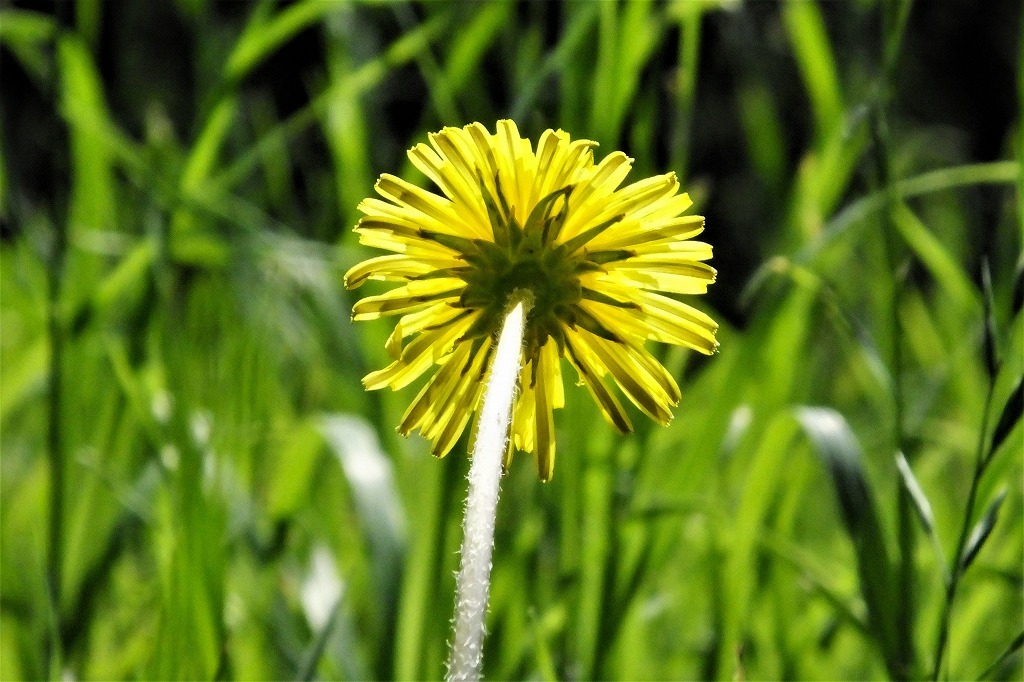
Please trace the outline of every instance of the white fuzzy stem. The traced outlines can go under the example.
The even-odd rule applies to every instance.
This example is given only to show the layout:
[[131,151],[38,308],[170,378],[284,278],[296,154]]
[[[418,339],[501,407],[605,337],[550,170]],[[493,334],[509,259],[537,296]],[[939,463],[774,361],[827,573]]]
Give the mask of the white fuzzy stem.
[[520,302],[506,317],[499,339],[483,401],[468,479],[469,487],[464,519],[460,569],[457,578],[454,638],[449,662],[448,681],[479,680],[481,675],[485,615],[487,609],[496,512],[503,459],[509,436],[512,406],[519,369],[525,317],[524,306]]

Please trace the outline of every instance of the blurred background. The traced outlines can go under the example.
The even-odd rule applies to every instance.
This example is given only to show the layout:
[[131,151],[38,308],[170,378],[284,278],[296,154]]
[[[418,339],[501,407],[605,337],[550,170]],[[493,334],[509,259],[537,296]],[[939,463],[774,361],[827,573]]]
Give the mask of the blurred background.
[[526,136],[556,127],[636,158],[633,179],[673,169],[705,217],[719,280],[697,304],[721,321],[721,353],[706,359],[675,348],[656,351],[682,384],[683,400],[668,429],[636,415],[637,433],[621,438],[604,423],[585,390],[567,386],[567,407],[556,416],[559,458],[552,483],[538,484],[528,455],[517,457],[502,487],[484,670],[490,679],[1020,679],[1024,622],[1022,214],[1022,15],[1020,2],[957,0],[522,2],[264,2],[64,0],[3,4],[0,17],[0,675],[4,679],[435,679],[443,676],[467,466],[465,438],[445,460],[434,460],[420,437],[401,439],[393,430],[415,390],[366,394],[359,378],[384,364],[389,320],[352,326],[342,273],[371,253],[355,243],[356,206],[384,171],[427,185],[404,158],[405,150],[442,126],[512,117]]

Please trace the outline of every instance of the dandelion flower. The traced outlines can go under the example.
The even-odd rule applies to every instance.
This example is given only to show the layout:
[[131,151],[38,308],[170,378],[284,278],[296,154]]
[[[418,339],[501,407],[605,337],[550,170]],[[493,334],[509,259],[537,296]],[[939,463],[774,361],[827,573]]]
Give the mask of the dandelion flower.
[[716,351],[716,324],[709,316],[671,295],[704,294],[717,273],[705,262],[712,257],[711,245],[691,239],[703,231],[703,216],[681,215],[692,204],[672,172],[622,186],[633,161],[617,150],[595,164],[592,140],[573,140],[563,131],[546,130],[535,149],[510,120],[501,120],[494,135],[481,124],[445,128],[408,152],[409,158],[442,192],[432,193],[387,173],[374,186],[381,199],[367,197],[358,207],[364,215],[355,228],[362,244],[394,252],[358,263],[344,277],[350,290],[371,279],[403,283],[384,294],[363,298],[353,306],[353,320],[370,320],[389,315],[401,316],[385,345],[394,362],[364,377],[366,389],[401,389],[437,366],[406,412],[397,430],[405,436],[417,429],[431,442],[434,455],[443,456],[453,447],[479,405],[498,332],[511,305],[522,300],[528,304],[518,396],[514,407],[511,444],[518,450],[535,453],[539,478],[550,480],[556,455],[553,411],[564,404],[561,357],[570,363],[608,421],[622,433],[632,431],[631,423],[610,382],[653,421],[668,425],[681,394],[673,378],[645,347],[647,340],[684,346],[708,355]]

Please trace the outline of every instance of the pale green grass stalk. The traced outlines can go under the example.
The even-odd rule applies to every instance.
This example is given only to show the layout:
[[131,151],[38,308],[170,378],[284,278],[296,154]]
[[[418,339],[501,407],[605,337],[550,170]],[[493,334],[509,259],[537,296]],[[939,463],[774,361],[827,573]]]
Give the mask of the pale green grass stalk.
[[[889,111],[895,73],[900,53],[900,39],[910,5],[891,2],[882,9],[882,28],[883,50],[881,57],[882,70],[872,132],[876,156],[876,178],[885,197],[886,207],[881,216],[886,263],[893,276],[890,291],[889,310],[893,419],[893,444],[896,455],[911,458],[904,426],[907,399],[904,385],[905,363],[901,317],[905,281],[895,236],[893,217],[897,204],[892,165],[892,149],[890,144]],[[914,629],[917,622],[916,567],[916,539],[913,502],[908,487],[900,485],[897,489],[897,516],[898,562],[896,574],[900,604],[896,612],[896,640],[889,662],[890,672],[896,679],[907,679],[918,675],[916,654],[914,646]]]
[[940,678],[948,642],[952,609],[964,570],[962,559],[970,531],[980,481],[988,461],[985,455],[986,450],[985,445],[993,398],[994,378],[990,378],[979,434],[974,468],[969,493],[957,542],[953,550],[949,572],[949,580],[946,587],[935,651],[935,658],[931,678],[937,682]]
[[937,681],[941,677],[948,641],[953,607],[961,580],[971,562],[970,551],[966,549],[972,537],[972,524],[982,478],[998,447],[1003,419],[999,417],[991,441],[989,431],[992,420],[992,412],[997,378],[1001,362],[997,347],[990,273],[987,262],[983,265],[982,274],[985,327],[985,354],[988,377],[986,396],[980,424],[970,488],[957,541],[952,554],[948,571],[935,651],[932,679]]
[[66,244],[65,227],[57,224],[54,251],[49,269],[49,294],[47,319],[50,341],[48,389],[49,408],[47,430],[50,481],[49,502],[49,527],[47,565],[47,583],[49,592],[50,616],[50,637],[47,650],[47,663],[51,677],[55,675],[62,656],[61,635],[63,621],[62,615],[63,547],[64,493],[65,481],[62,424],[62,391],[61,372],[65,342],[64,331],[59,312],[59,305]]
[[679,22],[678,61],[676,76],[675,110],[673,119],[670,167],[677,173],[681,180],[686,178],[691,142],[691,133],[698,74],[701,33],[702,6],[694,3],[681,6]]

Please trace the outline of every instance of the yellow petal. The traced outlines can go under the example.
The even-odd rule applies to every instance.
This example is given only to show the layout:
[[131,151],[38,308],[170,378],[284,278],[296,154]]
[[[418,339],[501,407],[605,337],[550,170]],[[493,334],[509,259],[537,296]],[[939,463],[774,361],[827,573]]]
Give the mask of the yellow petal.
[[579,372],[581,382],[585,384],[598,405],[604,417],[616,428],[623,433],[628,433],[632,431],[632,425],[617,398],[609,390],[601,378],[604,372],[593,359],[593,354],[581,341],[581,337],[576,331],[566,329],[566,341],[569,352],[567,356],[570,362]]
[[434,304],[422,310],[404,315],[400,318],[393,331],[386,342],[385,347],[394,360],[401,357],[403,339],[426,329],[439,327],[448,323],[465,312],[462,309],[444,302]]
[[567,185],[584,182],[589,178],[593,168],[593,154],[592,149],[597,146],[596,142],[588,140],[577,140],[569,143],[559,149],[552,163],[552,172],[548,173],[545,187],[541,188],[538,195],[542,197]]
[[442,367],[423,387],[407,409],[400,422],[397,432],[406,436],[423,422],[433,410],[437,412],[437,406],[447,404],[460,383],[465,380],[464,371],[471,359],[472,342],[464,341],[457,345]]
[[[637,259],[624,260],[604,265],[608,273],[608,278],[614,278],[626,285],[633,284],[644,288],[674,293],[691,295],[706,293],[708,286],[716,280],[716,270],[706,264],[692,261],[671,262],[667,261],[644,261]],[[598,281],[606,279],[602,277]]]
[[548,185],[548,178],[558,169],[555,164],[555,159],[559,156],[564,156],[564,151],[568,143],[568,135],[563,132],[549,129],[543,133],[538,143],[536,154],[536,170],[532,187],[529,196],[529,205],[534,206],[538,200],[551,192],[544,192]]
[[[534,450],[536,395],[535,386],[530,386],[530,375],[532,371],[532,363],[528,362],[523,368],[520,374],[520,391],[513,414],[512,431],[513,441],[516,449],[526,452],[530,452]],[[506,466],[510,463],[506,460]]]
[[[706,354],[712,354],[717,347],[714,331],[718,328],[712,320],[709,325],[707,316],[684,304],[678,304],[688,309],[689,318],[650,308],[628,309],[619,308],[597,302],[583,301],[579,304],[607,327],[639,339],[648,339],[687,347]],[[634,293],[634,299],[647,292],[637,289]],[[605,286],[605,292],[613,289],[611,284]]]
[[457,340],[468,330],[480,313],[467,311],[463,316],[440,328],[423,332],[404,349],[400,359],[392,363],[385,368],[368,374],[363,380],[364,386],[369,390],[374,390],[389,386],[395,391],[409,384],[449,353]]
[[477,410],[481,400],[485,383],[485,377],[490,365],[490,345],[485,345],[475,356],[469,370],[464,376],[455,393],[445,406],[443,411],[430,426],[422,429],[423,435],[433,441],[432,453],[436,456],[441,457],[448,453],[458,440],[472,416]]
[[494,171],[489,171],[478,165],[478,161],[473,141],[468,132],[460,128],[446,127],[441,131],[428,137],[430,142],[440,155],[453,165],[453,169],[474,189],[474,194],[479,193],[478,182],[478,175],[493,176]]
[[354,230],[359,236],[359,241],[362,245],[378,248],[413,257],[436,258],[441,259],[458,257],[459,253],[454,249],[436,242],[428,235],[416,228],[415,232],[378,219],[370,220],[364,219],[359,222]]
[[677,245],[687,244],[686,240],[701,233],[704,228],[704,216],[685,216],[659,222],[648,222],[631,215],[617,225],[594,238],[589,245],[590,251],[608,250],[628,248],[640,253],[648,249],[658,251],[673,248]]
[[541,362],[540,371],[546,375],[545,382],[551,392],[551,404],[553,408],[559,409],[564,407],[564,392],[558,347],[554,339],[549,338],[541,350]]
[[713,255],[713,250],[710,244],[688,239],[684,240],[676,240],[665,243],[650,242],[634,246],[630,249],[631,253],[635,254],[634,259],[638,261],[668,261],[672,262],[695,261],[705,261],[711,259]]
[[640,372],[645,373],[647,377],[661,388],[670,403],[674,406],[678,405],[681,395],[678,385],[675,380],[662,364],[642,346],[630,343],[626,343],[622,349],[638,367]]
[[497,133],[495,137],[496,148],[499,153],[496,155],[506,196],[513,209],[517,220],[521,225],[525,222],[531,208],[527,203],[535,174],[536,162],[529,140],[522,139],[514,121],[504,119],[497,122]]
[[662,425],[666,425],[672,420],[672,414],[669,409],[670,401],[659,385],[643,372],[638,371],[639,367],[623,352],[622,345],[602,339],[585,331],[580,331],[580,342],[587,344],[608,370],[616,382],[630,400],[647,415]]
[[713,353],[717,347],[715,332],[718,327],[717,323],[706,314],[689,305],[663,295],[644,291],[637,291],[636,296],[643,312],[647,314],[647,320],[662,322],[668,328],[673,328],[694,333],[700,340],[693,348],[707,354]]
[[480,226],[488,239],[492,238],[490,234],[490,227],[485,207],[477,187],[477,181],[471,174],[467,175],[460,168],[426,144],[421,143],[409,150],[408,155],[413,164],[439,187],[452,202],[452,207],[466,223]]
[[537,372],[537,381],[534,393],[535,397],[534,420],[535,432],[536,460],[538,476],[541,481],[548,481],[552,477],[555,459],[556,439],[553,421],[552,406],[553,387],[549,385],[550,373],[543,368]]
[[435,194],[422,189],[395,176],[386,173],[381,175],[375,186],[377,192],[403,209],[399,214],[408,217],[415,222],[440,232],[473,238],[489,238],[489,232],[481,225],[465,221],[453,207],[452,202]]
[[604,158],[594,169],[591,177],[579,183],[569,198],[570,209],[558,239],[559,243],[563,243],[585,231],[595,225],[603,222],[617,213],[606,210],[608,205],[608,197],[625,178],[631,168],[632,160],[622,152],[614,152]]
[[[656,199],[635,210],[633,214],[637,219],[653,225],[674,219],[686,210],[692,206],[692,201],[687,193],[674,194],[678,189],[678,182],[676,182],[672,193],[663,195]],[[673,173],[671,179],[676,180]]]
[[344,276],[344,284],[347,289],[354,289],[360,286],[368,279],[390,281],[399,281],[406,280],[442,269],[465,266],[465,261],[453,258],[440,259],[436,258],[412,257],[402,254],[393,254],[368,259],[352,267]]

